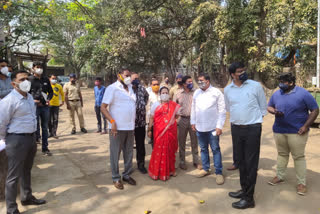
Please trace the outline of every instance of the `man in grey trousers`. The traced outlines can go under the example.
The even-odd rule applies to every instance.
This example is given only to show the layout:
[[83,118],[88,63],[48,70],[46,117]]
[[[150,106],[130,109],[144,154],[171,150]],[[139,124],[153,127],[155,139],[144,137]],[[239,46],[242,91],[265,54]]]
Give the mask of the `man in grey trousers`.
[[121,190],[124,189],[119,172],[119,158],[121,149],[123,153],[124,165],[125,170],[122,175],[122,180],[131,185],[136,185],[136,181],[130,177],[132,170],[133,149],[135,124],[136,106],[136,96],[132,88],[131,81],[131,74],[129,70],[121,70],[118,74],[116,82],[107,87],[102,102],[101,111],[110,123],[108,127],[111,127],[111,131],[109,136],[110,140],[110,164],[111,166],[113,183],[116,188]]
[[22,205],[38,205],[45,204],[47,201],[37,199],[32,195],[31,182],[31,171],[34,159],[37,149],[35,135],[37,129],[36,112],[36,108],[32,96],[26,92],[30,91],[31,84],[28,78],[28,73],[25,71],[19,71],[13,73],[11,77],[14,89],[5,98],[0,101],[0,108],[2,113],[0,115],[0,140],[5,140],[6,144],[6,152],[8,159],[8,171],[5,191],[6,196],[7,214],[16,214],[20,213],[18,209],[16,201],[17,193],[17,185],[20,178],[20,193]]

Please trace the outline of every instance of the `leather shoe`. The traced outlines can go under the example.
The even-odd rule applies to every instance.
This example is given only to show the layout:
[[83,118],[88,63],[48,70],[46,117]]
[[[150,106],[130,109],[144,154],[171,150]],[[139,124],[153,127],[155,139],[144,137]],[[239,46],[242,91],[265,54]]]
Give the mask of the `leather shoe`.
[[136,181],[132,178],[130,177],[126,178],[122,177],[124,178],[122,180],[127,183],[131,185],[136,185]]
[[113,181],[114,186],[118,189],[121,190],[125,189],[124,188],[124,187],[121,181],[119,180],[117,181]]
[[242,209],[253,208],[255,207],[255,203],[254,200],[250,201],[244,200],[246,199],[241,199],[240,201],[232,203],[232,207],[238,209]]
[[230,171],[234,170],[237,170],[239,168],[234,165],[231,166],[226,169]]
[[243,194],[243,192],[244,191],[240,190],[236,192],[229,192],[229,196],[233,198],[241,198]]
[[21,201],[21,203],[23,206],[32,205],[41,205],[46,203],[46,201],[41,199],[36,199],[33,195],[31,198],[25,201]]
[[184,163],[180,163],[179,166],[182,170],[187,170],[187,165]]
[[145,168],[143,164],[142,164],[140,165],[139,165],[138,169],[142,174],[146,174],[147,173],[147,169]]

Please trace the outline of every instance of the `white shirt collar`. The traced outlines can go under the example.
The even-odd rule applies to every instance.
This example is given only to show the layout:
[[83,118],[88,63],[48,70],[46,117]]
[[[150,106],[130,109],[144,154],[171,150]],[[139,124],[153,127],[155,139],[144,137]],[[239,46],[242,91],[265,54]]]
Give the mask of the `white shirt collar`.
[[213,88],[211,84],[210,84],[208,88],[204,91],[205,90],[200,89],[202,93],[203,92],[204,93],[210,90],[212,89],[210,88]]

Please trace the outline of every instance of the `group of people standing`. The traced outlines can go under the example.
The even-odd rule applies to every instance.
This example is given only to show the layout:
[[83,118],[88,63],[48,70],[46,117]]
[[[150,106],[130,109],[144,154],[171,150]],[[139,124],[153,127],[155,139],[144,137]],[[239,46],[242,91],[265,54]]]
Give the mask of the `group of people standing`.
[[65,102],[70,113],[72,129],[72,134],[75,134],[75,126],[74,115],[76,111],[79,117],[81,131],[85,133],[87,132],[84,126],[84,121],[81,108],[83,103],[79,84],[76,81],[76,75],[70,74],[70,82],[65,84],[63,90],[58,80],[56,75],[52,75],[48,78],[43,75],[43,70],[42,63],[38,62],[34,62],[30,72],[22,70],[13,72],[8,66],[8,62],[0,59],[0,107],[2,114],[0,114],[0,142],[5,142],[5,149],[8,160],[8,170],[5,190],[7,209],[7,213],[19,213],[16,201],[18,180],[20,180],[21,189],[20,194],[22,205],[38,205],[46,203],[46,200],[37,199],[32,195],[31,184],[31,171],[36,153],[37,149],[37,145],[42,139],[42,152],[44,156],[51,156],[52,154],[48,147],[48,138],[52,137],[58,139],[57,133],[59,113],[59,109]]
[[[157,79],[151,79],[150,88],[144,89],[139,80],[139,75],[128,70],[121,70],[118,74],[116,82],[106,88],[101,107],[101,111],[110,124],[110,162],[114,186],[118,189],[124,189],[122,181],[135,186],[136,182],[131,176],[134,139],[136,140],[138,169],[142,173],[148,173],[152,179],[168,180],[172,176],[177,176],[175,164],[176,153],[179,148],[179,166],[182,170],[186,170],[185,151],[186,139],[189,132],[191,142],[193,166],[199,170],[197,177],[202,177],[211,174],[209,151],[209,145],[212,151],[217,185],[222,185],[225,181],[223,174],[222,156],[219,143],[226,118],[226,112],[230,112],[230,117],[233,151],[233,164],[227,170],[234,170],[239,169],[241,190],[230,192],[229,196],[241,200],[232,203],[232,207],[239,209],[251,208],[255,206],[254,193],[259,162],[263,118],[268,112],[275,115],[273,130],[278,152],[277,169],[277,175],[267,183],[273,185],[282,184],[290,152],[294,159],[298,182],[296,189],[299,195],[305,195],[307,191],[306,184],[306,167],[304,154],[309,128],[316,118],[319,112],[318,106],[311,94],[304,89],[295,85],[295,77],[290,73],[282,73],[278,78],[280,90],[274,92],[268,104],[261,84],[248,78],[244,63],[235,62],[230,65],[229,70],[233,82],[224,89],[224,93],[210,84],[210,75],[203,73],[198,75],[197,84],[199,89],[194,88],[193,79],[189,76],[178,75],[176,79],[177,85],[170,89],[167,82],[161,86]],[[145,150],[144,143],[146,129],[153,148],[149,165],[147,170],[144,165]],[[124,161],[124,171],[121,177],[119,170],[119,156],[122,150]],[[198,145],[201,150],[201,165],[198,156]]]
[[[197,76],[197,90],[191,76],[176,75],[176,85],[170,87],[167,80],[162,86],[154,77],[150,82],[150,88],[146,88],[142,85],[138,74],[125,69],[118,72],[116,82],[104,88],[102,78],[96,77],[94,91],[98,133],[105,134],[109,133],[110,145],[110,162],[113,184],[118,189],[124,189],[123,181],[134,186],[137,182],[132,178],[134,141],[136,145],[136,155],[138,170],[154,179],[166,180],[177,175],[175,163],[176,153],[179,149],[179,167],[183,170],[187,169],[185,154],[186,141],[188,133],[191,141],[193,167],[199,170],[196,176],[200,178],[211,174],[209,147],[211,148],[217,184],[222,185],[225,181],[223,174],[222,156],[219,144],[226,118],[226,112],[230,112],[230,117],[233,152],[233,165],[227,169],[232,170],[239,169],[241,190],[230,192],[229,196],[241,200],[232,203],[232,207],[239,209],[251,208],[255,206],[254,195],[259,159],[263,118],[268,112],[275,115],[273,130],[278,153],[277,174],[268,184],[275,185],[283,182],[290,152],[294,160],[298,183],[296,192],[301,195],[307,194],[305,151],[309,128],[319,113],[318,105],[312,96],[304,89],[295,85],[295,77],[290,73],[284,73],[279,76],[279,90],[273,94],[268,104],[261,84],[249,79],[244,64],[237,62],[228,67],[233,82],[224,89],[224,93],[210,84],[210,76],[204,72]],[[32,75],[25,71],[9,72],[5,61],[0,61],[0,92],[1,96],[0,109],[5,113],[0,115],[0,140],[5,140],[8,159],[8,174],[6,184],[6,193],[7,213],[19,213],[16,201],[18,180],[20,179],[22,205],[39,205],[47,202],[36,198],[31,193],[31,170],[36,152],[36,141],[40,141],[40,125],[42,133],[42,151],[44,155],[51,155],[48,145],[48,137],[58,138],[57,133],[59,107],[66,104],[70,116],[71,126],[71,134],[76,134],[74,113],[78,115],[81,132],[86,133],[82,111],[83,101],[80,87],[75,74],[70,74],[70,82],[65,84],[63,88],[57,83],[57,76],[51,74],[50,79],[43,76],[42,64],[34,63]],[[151,139],[152,153],[148,168],[145,164],[145,135]],[[120,176],[119,167],[119,158],[122,150],[124,161],[124,172]],[[200,147],[201,162],[198,153],[198,146]]]

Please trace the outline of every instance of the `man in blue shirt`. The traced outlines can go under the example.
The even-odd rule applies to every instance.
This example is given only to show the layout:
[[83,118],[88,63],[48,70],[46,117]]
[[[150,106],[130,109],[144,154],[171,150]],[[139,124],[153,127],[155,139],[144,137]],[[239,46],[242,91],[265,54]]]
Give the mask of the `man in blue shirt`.
[[[96,117],[98,122],[97,124],[98,128],[97,133],[106,134],[107,132],[107,124],[105,116],[102,114],[100,109],[101,107],[102,101],[104,94],[105,90],[105,86],[102,85],[103,80],[99,77],[98,76],[95,80],[94,95],[95,93],[95,107]],[[103,119],[104,125],[104,129],[102,132],[102,127],[101,114]]]
[[235,62],[228,68],[233,80],[232,83],[227,86],[224,91],[226,107],[230,114],[231,129],[233,146],[233,155],[240,172],[240,178],[241,190],[234,192],[230,192],[228,196],[235,198],[241,198],[241,200],[232,204],[233,208],[242,209],[251,208],[255,206],[254,197],[254,191],[256,182],[260,151],[261,132],[262,130],[261,124],[263,121],[263,116],[267,114],[267,104],[263,88],[260,83],[248,79],[245,67],[243,63]]
[[8,62],[6,60],[0,59],[0,100],[2,99],[8,94],[12,91],[13,87],[12,88],[10,76],[11,74],[10,70],[8,66]]
[[31,183],[31,171],[35,155],[36,155],[37,147],[35,139],[35,133],[37,129],[36,110],[33,97],[28,92],[31,86],[28,75],[28,72],[24,71],[13,72],[11,77],[13,89],[5,98],[0,101],[0,108],[2,112],[0,115],[0,140],[5,140],[6,146],[6,154],[8,158],[8,170],[6,182],[6,198],[7,214],[15,214],[20,213],[16,202],[18,181],[20,184],[20,196],[22,205],[37,205],[46,204],[45,200],[36,199],[32,194]]
[[271,181],[267,182],[272,185],[276,185],[284,182],[285,171],[289,160],[289,154],[291,153],[293,159],[296,172],[296,176],[298,181],[297,192],[300,195],[305,195],[307,191],[306,184],[306,171],[305,148],[308,137],[309,126],[312,124],[319,114],[319,108],[315,100],[310,93],[303,88],[295,86],[295,77],[290,73],[282,73],[279,77],[279,90],[274,93],[270,99],[268,106],[268,112],[275,115],[275,121],[273,127],[274,137],[276,144],[278,153],[277,164],[277,174]]

